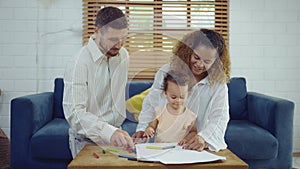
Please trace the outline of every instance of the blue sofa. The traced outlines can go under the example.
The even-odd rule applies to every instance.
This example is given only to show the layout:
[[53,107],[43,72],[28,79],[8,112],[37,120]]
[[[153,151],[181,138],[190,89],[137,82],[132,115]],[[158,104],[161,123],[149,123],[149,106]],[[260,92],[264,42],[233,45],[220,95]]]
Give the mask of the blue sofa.
[[[225,137],[229,149],[246,162],[252,169],[263,168],[274,168],[287,169],[292,167],[293,116],[294,110],[294,103],[290,101],[253,92],[247,92],[245,78],[232,78],[230,84],[228,84],[229,91],[230,119]],[[11,168],[14,169],[45,169],[50,168],[54,169],[65,168],[72,159],[69,148],[68,131],[69,126],[64,117],[62,105],[63,89],[63,78],[56,78],[54,92],[48,92],[15,98],[11,102]],[[127,89],[127,98],[139,93],[151,86],[152,82],[130,82]],[[132,134],[134,134],[137,123],[129,120],[127,118],[122,126],[122,128]]]

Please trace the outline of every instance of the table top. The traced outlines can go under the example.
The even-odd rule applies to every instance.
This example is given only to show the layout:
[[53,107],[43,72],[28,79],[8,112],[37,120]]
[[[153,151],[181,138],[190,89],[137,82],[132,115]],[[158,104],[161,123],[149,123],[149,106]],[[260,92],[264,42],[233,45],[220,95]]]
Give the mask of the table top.
[[[71,162],[68,166],[68,169],[95,169],[99,168],[112,169],[159,169],[182,169],[186,168],[191,169],[221,169],[247,169],[248,165],[229,150],[228,149],[217,152],[210,152],[218,155],[227,157],[225,161],[218,161],[206,163],[186,164],[174,165],[165,165],[158,162],[144,162],[132,161],[125,158],[121,158],[116,155],[106,151],[104,155],[100,146],[94,145],[86,145]],[[96,158],[92,153],[96,153],[99,158]]]

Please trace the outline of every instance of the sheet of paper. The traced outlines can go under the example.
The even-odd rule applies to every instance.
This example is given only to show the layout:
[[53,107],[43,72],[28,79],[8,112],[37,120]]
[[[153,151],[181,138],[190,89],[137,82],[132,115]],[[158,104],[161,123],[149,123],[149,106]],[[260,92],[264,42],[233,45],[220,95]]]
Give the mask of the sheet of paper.
[[197,163],[210,162],[220,160],[226,160],[226,157],[215,155],[206,151],[198,152],[199,151],[190,150],[186,150],[179,146],[177,146],[174,148],[162,150],[158,150],[150,149],[146,148],[146,146],[161,146],[163,147],[173,145],[177,145],[177,143],[149,143],[145,144],[140,144],[136,145],[137,154],[137,158],[140,160],[145,161],[158,161],[164,164],[186,164]]
[[226,157],[220,156],[215,155],[206,151],[202,151],[200,152],[193,150],[185,150],[179,147],[180,148],[176,147],[178,148],[173,149],[167,153],[160,156],[159,159],[160,162],[166,164],[186,164],[197,163],[210,162],[220,160],[226,160]]

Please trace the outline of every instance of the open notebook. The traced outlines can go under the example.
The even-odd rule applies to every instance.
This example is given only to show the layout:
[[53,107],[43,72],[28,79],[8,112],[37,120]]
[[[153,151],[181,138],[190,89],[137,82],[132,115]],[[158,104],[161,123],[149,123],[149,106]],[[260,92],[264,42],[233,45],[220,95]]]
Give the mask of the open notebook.
[[[143,144],[136,144],[137,159],[143,161],[156,161],[160,162],[164,164],[184,164],[199,163],[210,162],[220,160],[226,160],[226,157],[215,155],[206,151],[198,152],[199,151],[190,150],[186,150],[179,146],[177,146],[177,143],[147,143]],[[166,147],[166,149],[163,148]]]

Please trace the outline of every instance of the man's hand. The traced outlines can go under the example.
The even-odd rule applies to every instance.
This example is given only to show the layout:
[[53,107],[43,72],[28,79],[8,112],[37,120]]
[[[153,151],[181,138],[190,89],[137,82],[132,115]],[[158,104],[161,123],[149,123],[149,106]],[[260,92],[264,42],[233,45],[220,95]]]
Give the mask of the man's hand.
[[206,147],[207,143],[201,136],[197,135],[196,135],[193,137],[183,145],[183,148],[188,149],[194,150],[201,151]]
[[144,143],[147,142],[148,139],[145,137],[143,137],[144,133],[144,131],[139,131],[135,133],[134,133],[132,137],[134,141],[134,143],[136,143],[140,142],[140,141]]
[[117,129],[113,134],[111,137],[110,142],[115,146],[123,147],[128,148],[134,148],[134,146],[133,142],[131,138],[127,132],[119,129]]

